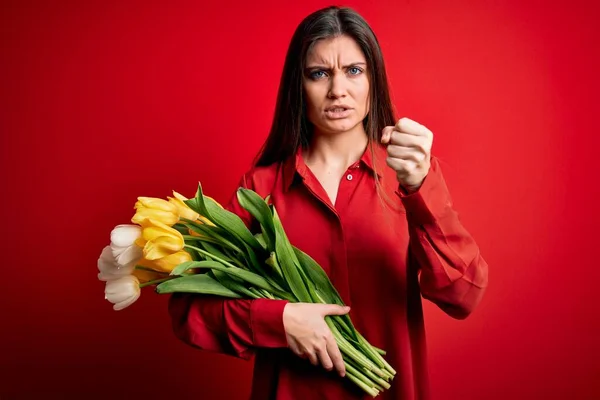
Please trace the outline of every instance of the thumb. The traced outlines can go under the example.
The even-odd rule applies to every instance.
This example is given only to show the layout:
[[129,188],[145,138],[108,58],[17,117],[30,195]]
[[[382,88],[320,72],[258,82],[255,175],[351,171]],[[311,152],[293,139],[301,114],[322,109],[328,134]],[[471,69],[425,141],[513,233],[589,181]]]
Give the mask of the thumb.
[[333,304],[326,304],[328,305],[323,305],[322,310],[324,316],[329,315],[343,315],[347,314],[350,310],[350,307],[346,306],[342,306]]
[[394,128],[395,127],[389,126],[388,126],[383,129],[382,134],[381,143],[383,144],[387,144],[389,143],[391,139],[391,135]]

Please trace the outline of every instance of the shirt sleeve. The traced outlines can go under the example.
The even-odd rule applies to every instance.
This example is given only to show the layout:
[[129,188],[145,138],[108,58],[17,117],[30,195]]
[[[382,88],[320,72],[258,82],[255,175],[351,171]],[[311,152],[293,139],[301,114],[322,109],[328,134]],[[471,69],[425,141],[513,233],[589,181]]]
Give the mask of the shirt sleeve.
[[410,262],[416,263],[420,271],[420,285],[422,296],[433,302],[449,315],[458,319],[464,319],[474,310],[481,300],[488,283],[488,265],[481,255],[478,245],[460,221],[457,213],[453,208],[452,201],[437,159],[432,156],[430,170],[421,187],[415,192],[408,194],[399,186],[396,192],[406,209],[410,235]]
[[[193,347],[208,351],[223,353],[249,360],[256,348],[275,348],[288,346],[287,339],[283,324],[283,310],[288,301],[282,300],[260,299],[226,299],[222,297],[182,293],[175,293],[170,296],[168,309],[175,335],[185,343]],[[241,207],[234,192],[230,200],[224,207],[239,216],[249,228],[253,222],[250,214]],[[248,187],[245,176],[240,180],[240,186]]]

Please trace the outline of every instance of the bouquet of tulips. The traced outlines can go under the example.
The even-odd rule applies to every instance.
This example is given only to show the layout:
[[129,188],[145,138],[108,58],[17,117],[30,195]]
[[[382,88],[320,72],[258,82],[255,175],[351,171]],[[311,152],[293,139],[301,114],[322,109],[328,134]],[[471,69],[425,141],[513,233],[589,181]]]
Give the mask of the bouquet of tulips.
[[[207,294],[231,298],[251,298],[284,299],[291,302],[319,303],[345,305],[324,271],[312,258],[289,242],[274,206],[251,190],[240,188],[237,192],[238,203],[260,223],[260,233],[253,234],[237,215],[226,210],[216,200],[204,195],[200,184],[195,198],[188,199],[176,192],[167,199],[140,197],[135,205],[136,213],[132,219],[133,225],[118,225],[111,233],[111,244],[104,248],[98,261],[99,279],[106,282],[105,297],[119,311],[139,299],[141,287],[154,287],[159,294],[181,292]],[[371,345],[354,327],[348,315],[325,317],[343,356],[348,378],[373,397],[388,388],[396,372],[384,359],[385,352]]]

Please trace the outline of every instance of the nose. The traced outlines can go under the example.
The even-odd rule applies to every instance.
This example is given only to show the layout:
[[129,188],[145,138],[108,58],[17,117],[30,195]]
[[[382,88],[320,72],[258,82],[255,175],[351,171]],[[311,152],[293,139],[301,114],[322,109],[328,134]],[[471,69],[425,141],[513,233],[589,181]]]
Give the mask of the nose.
[[328,97],[333,99],[338,98],[345,97],[347,93],[346,83],[346,79],[343,73],[335,73],[330,81],[330,85],[328,93]]

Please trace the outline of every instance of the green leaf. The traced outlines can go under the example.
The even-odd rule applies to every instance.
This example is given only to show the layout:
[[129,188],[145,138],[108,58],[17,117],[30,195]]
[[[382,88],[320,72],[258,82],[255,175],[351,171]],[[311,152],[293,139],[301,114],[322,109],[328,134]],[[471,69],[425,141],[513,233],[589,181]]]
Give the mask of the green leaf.
[[264,236],[262,233],[258,233],[254,235],[257,240],[261,245],[266,252],[267,250],[267,245],[265,241]]
[[237,197],[240,205],[252,215],[260,224],[263,234],[263,238],[269,251],[273,251],[274,247],[275,235],[273,223],[273,215],[267,203],[255,192],[249,189],[239,188],[237,192]]
[[310,281],[314,284],[316,290],[326,303],[333,304],[344,305],[340,295],[321,266],[311,257],[307,254],[294,246],[292,246],[300,265]]
[[265,279],[261,276],[250,271],[235,267],[228,267],[219,262],[213,261],[205,261],[197,262],[189,261],[181,264],[173,270],[172,274],[183,273],[180,271],[185,271],[192,268],[209,269],[220,271],[222,271],[228,274],[239,278],[253,286],[259,287],[272,292],[277,290]]
[[[215,261],[187,261],[178,265],[171,271],[170,275],[182,275],[187,271],[191,269],[203,267],[201,266],[205,265],[209,265]],[[210,264],[205,264],[208,263]]]
[[[296,247],[292,247],[302,269],[306,275],[308,279],[314,286],[317,295],[327,304],[335,304],[343,306],[345,305],[341,297],[325,272],[322,268],[314,259],[304,252]],[[340,325],[344,330],[356,340],[358,341],[358,333],[353,325],[349,315],[338,316],[344,322]]]
[[203,235],[199,240],[225,245],[229,247],[233,250],[241,252],[240,247],[232,242],[238,242],[241,240],[235,236],[231,234],[226,230],[222,228],[208,225],[196,222],[190,222],[188,225],[190,229],[191,229],[197,233]]
[[200,215],[205,217],[209,219],[208,212],[204,204],[201,186],[199,182],[197,191],[195,197],[191,199],[183,201],[185,204]]
[[185,276],[169,280],[158,285],[155,290],[158,294],[176,293],[174,292],[193,293],[213,295],[231,298],[241,298],[241,296],[227,288],[206,274],[199,274],[195,275]]
[[210,243],[206,242],[208,243],[200,243],[203,248],[203,249],[221,259],[229,262],[232,261],[230,256],[226,254],[220,249],[216,246],[214,246]]
[[277,260],[277,257],[275,252],[271,252],[269,257],[265,262],[265,264],[269,265],[273,270],[273,271],[278,278],[283,279],[283,273],[281,268]]
[[299,302],[311,302],[311,297],[297,268],[298,261],[295,255],[291,245],[288,240],[278,215],[274,207],[272,207],[273,213],[273,221],[276,238],[275,242],[277,258],[286,282],[292,293]]
[[203,204],[207,213],[206,217],[216,225],[224,229],[238,237],[254,249],[258,250],[262,250],[260,245],[238,215],[223,208],[212,199],[203,195],[200,184],[198,190],[200,197],[197,196],[197,201]]
[[231,276],[224,272],[219,270],[213,269],[211,271],[215,278],[220,283],[225,287],[247,298],[256,298],[256,295],[245,286],[243,282],[236,278]]

